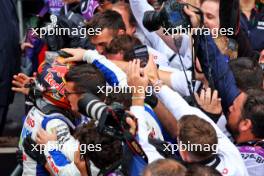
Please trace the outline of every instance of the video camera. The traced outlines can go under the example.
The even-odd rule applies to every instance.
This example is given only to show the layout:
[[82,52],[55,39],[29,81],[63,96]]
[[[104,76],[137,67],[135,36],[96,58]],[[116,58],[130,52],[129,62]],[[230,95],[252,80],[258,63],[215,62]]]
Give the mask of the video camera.
[[189,28],[191,27],[191,23],[189,17],[185,13],[183,9],[183,7],[191,4],[177,2],[177,0],[168,0],[166,1],[162,0],[164,3],[162,8],[159,12],[155,11],[146,11],[144,15],[143,22],[143,24],[150,32],[158,30],[161,27],[168,29],[171,28],[175,28],[181,25],[182,25],[183,28]]

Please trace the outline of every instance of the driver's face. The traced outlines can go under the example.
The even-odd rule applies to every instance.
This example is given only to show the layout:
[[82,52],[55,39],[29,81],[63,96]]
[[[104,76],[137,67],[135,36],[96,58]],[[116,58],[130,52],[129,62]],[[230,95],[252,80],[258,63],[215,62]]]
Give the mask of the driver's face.
[[74,82],[67,82],[65,85],[65,95],[68,100],[70,103],[72,111],[77,112],[78,112],[78,102],[81,97],[81,93],[76,91],[75,92],[74,86]]

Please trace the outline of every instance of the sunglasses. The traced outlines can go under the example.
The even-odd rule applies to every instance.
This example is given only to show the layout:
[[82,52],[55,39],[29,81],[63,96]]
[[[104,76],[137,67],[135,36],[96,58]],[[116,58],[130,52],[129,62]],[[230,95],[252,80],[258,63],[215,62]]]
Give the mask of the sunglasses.
[[67,97],[72,94],[77,94],[78,95],[86,93],[84,92],[69,92],[66,90],[64,90],[64,95]]

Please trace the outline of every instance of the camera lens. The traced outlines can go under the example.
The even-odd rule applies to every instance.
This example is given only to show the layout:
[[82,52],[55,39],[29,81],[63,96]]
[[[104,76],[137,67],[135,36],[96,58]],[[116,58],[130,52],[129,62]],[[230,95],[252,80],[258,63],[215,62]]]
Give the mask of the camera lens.
[[99,120],[103,113],[104,112],[108,109],[107,108],[106,104],[102,102],[94,95],[90,93],[85,93],[87,94],[84,94],[83,98],[79,100],[78,104],[80,112],[83,114],[88,116],[96,120]]

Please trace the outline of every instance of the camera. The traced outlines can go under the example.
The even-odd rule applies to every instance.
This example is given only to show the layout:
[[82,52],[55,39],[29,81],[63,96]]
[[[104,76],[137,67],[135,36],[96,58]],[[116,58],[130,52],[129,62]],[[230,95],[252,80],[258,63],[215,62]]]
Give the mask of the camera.
[[126,123],[126,118],[129,117],[133,118],[134,117],[125,112],[124,106],[120,103],[114,102],[109,106],[102,102],[94,95],[90,93],[85,93],[81,99],[79,100],[78,105],[79,109],[82,114],[86,115],[99,122],[97,126],[98,132],[104,134],[120,139],[124,139],[125,132],[129,130],[130,126]]
[[142,68],[146,66],[148,62],[149,57],[148,50],[146,45],[138,45],[134,47],[132,51],[130,51],[126,54],[125,55],[124,57],[130,59],[139,59],[140,61],[140,67],[142,67]]
[[191,24],[189,17],[185,13],[183,9],[183,7],[189,4],[183,3],[179,3],[175,0],[167,0],[169,1],[165,1],[163,7],[159,12],[155,11],[146,11],[144,15],[143,22],[143,24],[150,32],[158,30],[161,27],[168,29],[179,27],[180,25],[184,28],[190,28]]

